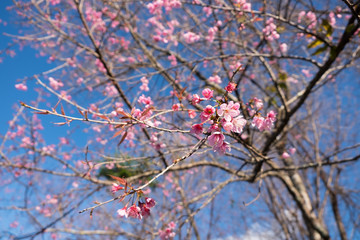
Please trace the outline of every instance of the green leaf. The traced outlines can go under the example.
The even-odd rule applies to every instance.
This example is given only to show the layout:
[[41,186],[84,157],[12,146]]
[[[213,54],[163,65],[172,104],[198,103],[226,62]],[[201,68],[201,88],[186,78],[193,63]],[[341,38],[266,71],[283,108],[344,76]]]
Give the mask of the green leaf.
[[350,33],[355,27],[356,26],[352,23],[353,24],[348,25],[345,30],[345,32]]
[[319,48],[311,55],[313,56],[317,55],[327,50],[328,46],[326,45],[324,46]]
[[279,75],[279,77],[278,77],[280,81],[281,81],[285,82],[287,79],[287,74],[282,72],[280,72]]
[[323,19],[322,22],[321,26],[323,27],[326,32],[326,37],[330,37],[331,36],[333,32],[333,28],[332,27],[328,21],[329,20]]
[[287,86],[285,82],[280,82],[278,85],[280,88],[286,90],[287,88]]
[[276,93],[276,89],[275,86],[271,85],[272,86],[268,86],[267,85],[266,90],[272,93]]
[[308,49],[316,47],[322,44],[324,42],[318,39],[314,40],[313,42],[309,43],[307,47]]

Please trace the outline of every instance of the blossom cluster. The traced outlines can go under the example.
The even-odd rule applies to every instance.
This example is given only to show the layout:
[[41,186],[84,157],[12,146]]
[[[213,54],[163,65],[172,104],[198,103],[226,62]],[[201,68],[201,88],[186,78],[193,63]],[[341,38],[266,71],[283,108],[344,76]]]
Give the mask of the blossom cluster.
[[154,200],[151,198],[145,198],[144,202],[139,201],[138,204],[139,205],[134,204],[128,208],[128,204],[126,204],[123,208],[118,210],[117,212],[120,217],[133,218],[141,219],[150,216],[150,208],[154,207],[156,204],[155,200]]
[[265,39],[269,41],[272,41],[280,38],[280,36],[278,32],[277,31],[277,27],[274,23],[274,19],[273,18],[269,18],[266,22],[266,25],[264,29],[263,30],[264,36],[265,34]]
[[[198,135],[205,133],[210,135],[208,139],[208,144],[212,147],[214,151],[223,154],[231,150],[229,143],[225,141],[224,131],[230,133],[241,133],[248,122],[240,112],[240,103],[232,101],[226,101],[223,99],[219,100],[216,100],[216,106],[207,105],[200,114],[201,123],[193,124],[189,132]],[[263,107],[263,101],[253,97],[247,105],[248,106],[247,110],[251,118],[248,120],[251,122],[251,126],[258,128],[258,131],[271,130],[276,120],[276,113],[273,111],[268,112],[265,117],[261,116],[260,111]],[[206,100],[209,100],[213,98],[213,90],[207,89],[202,90],[202,99],[198,94],[194,94],[191,101],[194,105]],[[230,82],[225,88],[226,91],[230,93],[235,90],[236,84]],[[204,129],[204,124],[210,124],[209,129]]]
[[163,230],[159,230],[159,235],[161,240],[165,240],[172,239],[175,237],[175,233],[174,230],[176,226],[177,225],[173,222],[170,222],[167,227]]

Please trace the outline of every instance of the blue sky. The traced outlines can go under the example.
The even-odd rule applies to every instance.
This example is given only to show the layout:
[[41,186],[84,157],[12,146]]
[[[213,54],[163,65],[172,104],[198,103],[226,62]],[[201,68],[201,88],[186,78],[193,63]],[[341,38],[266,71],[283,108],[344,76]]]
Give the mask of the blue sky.
[[[5,134],[8,126],[8,122],[12,117],[14,112],[13,109],[14,104],[18,104],[21,101],[25,101],[31,98],[32,94],[31,91],[24,92],[16,90],[14,86],[17,82],[17,80],[22,79],[28,76],[31,76],[42,71],[46,70],[48,65],[45,58],[36,58],[35,56],[36,52],[32,49],[26,46],[22,51],[17,48],[13,48],[17,54],[13,58],[4,54],[3,53],[0,57],[4,59],[0,65],[0,102],[1,100],[0,109],[1,114],[0,117],[0,134]],[[0,24],[0,51],[6,48],[11,42],[11,38],[4,35],[4,33],[17,34],[18,30],[15,24],[11,24],[13,19],[11,15],[5,8],[13,2],[9,0],[0,0],[0,18],[2,21]],[[7,23],[5,27],[4,22]]]

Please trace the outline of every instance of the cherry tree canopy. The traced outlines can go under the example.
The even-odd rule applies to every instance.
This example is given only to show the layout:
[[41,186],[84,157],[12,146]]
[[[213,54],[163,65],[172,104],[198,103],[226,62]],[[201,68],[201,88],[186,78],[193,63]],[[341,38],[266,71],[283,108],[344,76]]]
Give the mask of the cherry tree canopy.
[[8,8],[20,30],[17,35],[6,34],[12,42],[2,53],[12,54],[26,46],[34,48],[38,55],[48,59],[48,70],[25,77],[13,85],[26,96],[31,93],[34,97],[30,102],[19,99],[7,132],[2,136],[0,169],[3,191],[0,210],[9,216],[8,223],[0,234],[14,239],[185,239],[316,239],[360,239],[359,190],[358,182],[360,150],[359,123],[359,107],[360,8],[359,1],[226,0],[14,0]]

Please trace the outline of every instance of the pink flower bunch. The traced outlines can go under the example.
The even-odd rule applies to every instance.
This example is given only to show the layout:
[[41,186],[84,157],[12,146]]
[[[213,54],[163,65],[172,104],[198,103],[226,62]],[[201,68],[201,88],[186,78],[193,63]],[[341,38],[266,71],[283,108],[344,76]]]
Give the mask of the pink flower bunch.
[[280,37],[280,36],[276,30],[277,27],[276,26],[274,23],[274,19],[273,18],[269,18],[266,22],[266,25],[264,29],[263,30],[264,36],[265,34],[265,39],[269,41],[273,41],[273,40],[281,38]]
[[19,90],[26,91],[28,90],[27,86],[23,83],[18,83],[20,84],[16,84],[15,87],[15,88]]
[[208,36],[205,37],[206,40],[211,43],[214,41],[216,33],[217,33],[218,29],[218,28],[219,27],[215,26],[208,29]]
[[116,183],[113,183],[112,187],[111,188],[111,192],[114,193],[120,190],[124,189],[125,188]]
[[250,101],[254,104],[254,105],[256,109],[257,110],[261,110],[263,107],[263,102],[262,100],[255,97]]
[[234,91],[236,88],[237,84],[233,82],[229,82],[227,86],[225,88],[226,91],[230,93]]
[[310,29],[314,29],[317,23],[317,19],[315,13],[311,11],[310,11],[306,13],[305,11],[301,11],[298,16],[298,23],[300,23],[303,19],[308,24],[308,28]]
[[209,82],[214,83],[221,84],[222,82],[221,78],[217,75],[215,75],[208,78],[208,80]]
[[50,0],[51,5],[56,5],[60,3],[60,0]]
[[186,43],[189,44],[194,43],[200,40],[200,36],[192,32],[187,32],[183,34],[183,36],[185,40]]
[[103,73],[107,72],[106,71],[106,69],[102,62],[98,59],[95,60],[95,65],[97,66],[99,71]]
[[219,109],[216,110],[213,106],[209,105],[206,106],[200,116],[202,124],[194,124],[191,128],[190,132],[194,134],[199,135],[204,132],[203,125],[210,122],[211,126],[209,130],[211,134],[208,140],[209,145],[212,146],[214,151],[223,154],[226,152],[231,150],[229,143],[225,141],[225,137],[221,131],[221,126],[226,131],[231,132],[241,133],[247,122],[240,114],[240,104],[232,101],[228,103],[224,103],[219,106]]
[[140,90],[145,91],[149,91],[149,86],[148,88],[149,81],[146,77],[142,77],[140,80],[142,83],[141,87],[140,85]]
[[174,111],[179,111],[181,106],[178,102],[177,104],[173,104],[172,109]]
[[287,153],[287,151],[286,151],[282,153],[281,157],[285,159],[288,158],[290,158],[292,154],[293,155],[294,155],[296,151],[296,148],[290,148]]
[[154,200],[151,198],[145,198],[145,201],[143,202],[138,201],[138,206],[134,204],[131,207],[127,208],[127,203],[121,210],[120,208],[117,212],[120,217],[124,217],[129,218],[127,217],[140,219],[149,217],[150,215],[150,208],[154,207],[156,204],[155,200]]
[[176,224],[174,222],[170,222],[165,230],[159,230],[159,235],[161,240],[166,240],[173,239],[175,237],[175,233],[174,231]]
[[167,12],[171,11],[174,8],[180,8],[181,6],[181,2],[178,0],[154,0],[154,1],[146,5],[148,9],[151,14],[156,14],[160,15],[162,12],[162,7],[164,7],[166,11]]
[[153,100],[152,102],[150,95],[149,97],[145,97],[143,93],[139,98],[138,101],[138,102],[143,104],[146,105],[151,105],[153,104]]
[[102,32],[105,32],[106,30],[106,25],[103,19],[102,18],[103,14],[101,11],[97,11],[94,9],[90,7],[87,7],[85,11],[86,19],[86,20],[90,22],[95,26],[96,26],[96,29]]
[[201,102],[199,101],[201,100],[198,94],[194,94],[192,97],[192,104],[195,105]]
[[[237,133],[241,134],[248,121],[240,114],[240,104],[232,101],[221,103],[219,99],[217,106],[207,105],[200,114],[201,123],[194,124],[191,126],[190,133],[198,135],[203,134],[210,134],[208,140],[208,144],[212,147],[214,151],[223,154],[231,150],[229,143],[225,141],[225,137],[222,131]],[[272,128],[276,119],[276,112],[271,111],[263,118],[259,112],[263,107],[263,103],[261,99],[254,98],[248,103],[250,116],[253,116],[252,125],[257,127],[260,131],[269,130]],[[201,92],[204,98],[200,98],[197,94],[193,94],[192,103],[198,103],[202,100],[210,100],[213,96],[213,91],[209,89],[205,89]],[[229,83],[225,89],[229,92],[235,90],[236,84]],[[210,124],[209,129],[204,129],[204,124]],[[195,116],[190,117],[194,118]]]
[[170,55],[169,57],[168,55],[168,60],[171,61],[171,66],[176,66],[177,64],[177,60],[175,56],[176,55]]
[[256,116],[253,118],[252,125],[253,126],[257,127],[260,131],[269,130],[273,127],[274,123],[276,120],[276,114],[274,111],[270,111],[265,118],[260,116]]
[[235,5],[236,4],[239,4],[244,11],[251,11],[251,3],[247,3],[246,0],[234,0]]
[[55,80],[54,78],[50,77],[48,79],[50,83],[50,85],[54,90],[58,90],[59,88],[64,86],[64,84],[59,80]]
[[208,120],[215,112],[215,108],[213,106],[209,105],[206,106],[206,107],[200,115],[201,121],[204,122]]
[[203,90],[202,93],[202,94],[206,101],[207,100],[211,100],[209,99],[213,98],[213,90],[207,88]]

